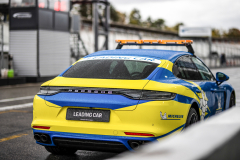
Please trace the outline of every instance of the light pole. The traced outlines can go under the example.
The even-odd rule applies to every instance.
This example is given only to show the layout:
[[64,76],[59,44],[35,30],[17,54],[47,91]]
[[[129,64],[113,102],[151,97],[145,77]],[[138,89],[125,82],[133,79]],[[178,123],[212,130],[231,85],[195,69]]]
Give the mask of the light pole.
[[2,70],[3,62],[4,51],[3,50],[4,43],[3,30],[3,16],[1,15],[0,14],[1,18],[0,16],[1,22],[1,63],[0,70]]

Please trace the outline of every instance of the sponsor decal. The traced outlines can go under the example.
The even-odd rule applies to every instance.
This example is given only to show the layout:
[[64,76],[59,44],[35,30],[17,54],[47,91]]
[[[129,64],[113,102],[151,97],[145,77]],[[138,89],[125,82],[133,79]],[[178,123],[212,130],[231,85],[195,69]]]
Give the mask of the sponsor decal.
[[29,12],[21,12],[13,14],[13,18],[17,18],[21,19],[30,18],[32,17],[32,14]]
[[184,117],[182,116],[184,115],[173,115],[169,114],[168,117],[166,112],[165,111],[164,116],[160,110],[160,114],[161,120],[179,120]]
[[113,59],[126,60],[130,60],[141,61],[145,61],[159,64],[162,62],[159,60],[154,58],[142,57],[126,56],[97,56],[95,57],[90,57],[82,59],[81,61],[91,60],[106,59]]
[[160,112],[160,117],[163,119],[167,119],[167,115],[165,111],[165,113],[163,116],[161,110]]

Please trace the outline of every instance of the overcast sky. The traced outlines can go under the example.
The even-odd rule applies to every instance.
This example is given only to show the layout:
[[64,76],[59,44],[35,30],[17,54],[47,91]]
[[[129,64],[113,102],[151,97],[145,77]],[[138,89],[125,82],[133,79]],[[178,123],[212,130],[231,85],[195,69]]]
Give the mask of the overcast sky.
[[115,8],[121,12],[125,12],[128,16],[132,9],[135,8],[139,9],[142,17],[142,20],[146,20],[149,15],[154,19],[161,18],[165,20],[168,26],[172,26],[179,22],[184,22],[185,26],[194,27],[211,27],[226,30],[230,28],[236,28],[240,29],[240,0],[108,0]]

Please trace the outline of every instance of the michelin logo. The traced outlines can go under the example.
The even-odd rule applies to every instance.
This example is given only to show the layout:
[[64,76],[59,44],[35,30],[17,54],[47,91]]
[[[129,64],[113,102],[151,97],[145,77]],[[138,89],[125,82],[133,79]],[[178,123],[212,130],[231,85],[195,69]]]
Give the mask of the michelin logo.
[[164,116],[160,110],[160,116],[162,120],[180,120],[180,118],[183,118],[183,115],[171,115],[171,114],[167,116],[167,114],[165,111]]
[[95,57],[90,57],[82,59],[81,61],[90,60],[106,59],[112,59],[127,60],[132,60],[141,61],[145,61],[159,64],[162,62],[159,60],[154,58],[142,57],[126,56],[97,56]]

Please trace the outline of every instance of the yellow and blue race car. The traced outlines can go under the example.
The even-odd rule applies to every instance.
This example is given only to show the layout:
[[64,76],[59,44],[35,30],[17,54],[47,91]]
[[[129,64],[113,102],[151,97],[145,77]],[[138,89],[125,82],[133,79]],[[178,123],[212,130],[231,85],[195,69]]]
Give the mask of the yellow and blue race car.
[[[226,81],[230,78],[222,73],[218,72],[215,78],[209,69],[199,58],[195,56],[191,40],[117,40],[118,46],[116,50],[112,50],[100,51],[89,55],[81,59],[72,65],[65,71],[55,78],[42,84],[39,93],[35,96],[33,106],[33,120],[31,125],[36,143],[45,146],[46,150],[54,154],[72,154],[79,150],[105,151],[112,152],[119,152],[136,149],[141,145],[153,141],[158,140],[171,134],[182,130],[197,121],[206,119],[211,116],[221,112],[235,105],[235,91]],[[140,49],[120,49],[125,45],[147,45],[186,46],[189,52],[166,50]]]

